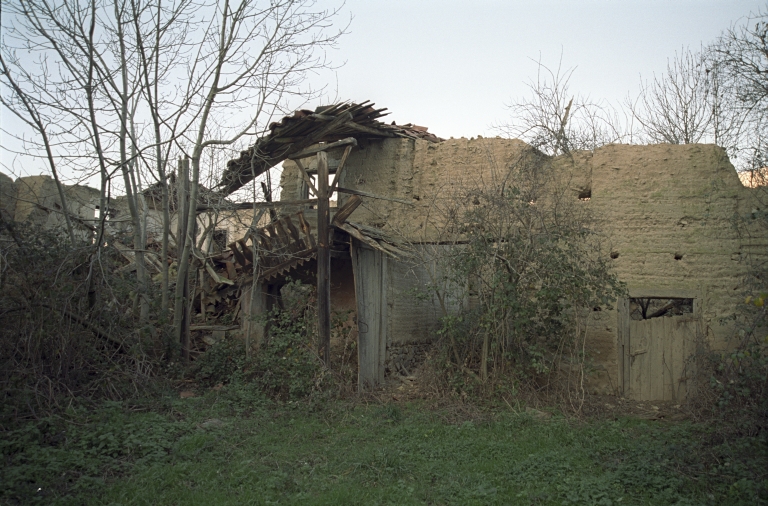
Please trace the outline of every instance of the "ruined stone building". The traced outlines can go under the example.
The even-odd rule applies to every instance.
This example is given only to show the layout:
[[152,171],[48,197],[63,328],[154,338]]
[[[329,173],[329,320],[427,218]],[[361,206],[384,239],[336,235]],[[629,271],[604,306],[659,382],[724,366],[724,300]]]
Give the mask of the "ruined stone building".
[[[680,399],[686,396],[694,365],[693,356],[704,346],[714,350],[727,348],[734,324],[728,320],[743,300],[743,280],[752,259],[768,254],[766,231],[741,218],[757,212],[758,194],[766,189],[745,187],[722,149],[712,145],[609,145],[590,152],[579,152],[555,161],[572,178],[572,198],[591,208],[619,279],[627,284],[628,296],[618,301],[611,310],[595,311],[591,316],[586,348],[593,366],[587,385],[593,393],[619,393],[637,399]],[[528,147],[520,140],[478,138],[441,140],[419,127],[383,125],[351,107],[316,111],[305,111],[274,126],[269,143],[299,131],[311,140],[330,142],[352,134],[358,141],[345,163],[337,185],[367,196],[344,225],[336,227],[331,280],[331,300],[335,308],[356,310],[359,335],[359,375],[361,383],[381,383],[386,372],[410,370],[422,349],[434,338],[442,311],[436,300],[416,296],[414,289],[429,284],[435,267],[400,254],[399,243],[418,248],[449,247],[434,214],[435,201],[450,196],[457,186],[498,183],[505,170]],[[285,161],[281,185],[283,202],[307,199],[307,184],[294,162]],[[284,262],[280,271],[263,280],[265,293],[274,293],[282,276],[288,275],[312,256],[306,256],[298,263]],[[242,174],[258,145],[231,163],[222,185],[238,185],[236,174]],[[349,120],[329,133],[328,124],[347,110],[360,119]],[[342,152],[329,151],[331,174]],[[309,174],[313,174],[313,157],[301,162]],[[349,193],[339,193],[340,208],[351,197]],[[313,213],[306,205],[303,214],[311,223]],[[287,206],[280,211],[285,215],[298,211]]]
[[[309,149],[352,137],[357,140],[336,177],[345,148],[327,149],[331,178],[338,178],[338,203],[332,215],[355,198],[363,203],[332,228],[331,261],[331,303],[334,309],[351,311],[357,328],[359,386],[380,384],[387,373],[412,371],[439,329],[443,308],[435,297],[423,297],[423,289],[440,276],[438,264],[429,261],[430,253],[455,246],[456,237],[445,237],[445,218],[435,212],[438,204],[469,185],[501,185],[508,170],[530,146],[516,139],[484,138],[443,140],[414,125],[388,125],[378,120],[384,113],[370,104],[344,104],[298,112],[272,125],[270,133],[229,163],[217,191],[223,198],[282,161],[281,200],[274,207],[276,220],[249,231],[250,214],[227,234],[225,251],[214,251],[198,269],[211,275],[196,294],[198,319],[204,322],[218,314],[225,299],[242,325],[240,332],[257,344],[264,331],[250,317],[271,307],[289,277],[311,282],[315,267],[317,220],[309,188],[318,181],[305,178],[293,158]],[[744,280],[752,261],[768,257],[768,235],[748,218],[760,212],[766,187],[745,187],[723,150],[713,145],[608,145],[590,152],[577,152],[552,161],[568,177],[569,197],[592,212],[612,266],[629,293],[610,308],[591,312],[586,350],[592,365],[586,385],[593,393],[618,394],[638,399],[681,399],[687,396],[698,350],[726,350],[735,329],[731,317],[743,300]],[[3,216],[22,221],[29,219],[60,227],[55,187],[49,177],[23,178],[15,182],[0,176]],[[72,208],[85,219],[92,219],[98,195],[83,187],[69,187],[78,205]],[[316,177],[316,157],[297,158],[310,179]],[[468,300],[448,301],[446,311],[454,311]],[[259,265],[255,281],[253,264]]]
[[[65,220],[58,190],[54,180],[48,175],[21,177],[15,180],[4,174],[0,173],[0,212],[5,221],[28,222],[45,229],[55,230],[59,229],[65,230]],[[92,226],[99,200],[99,191],[83,185],[72,185],[63,187],[70,213],[75,219],[74,225],[76,232],[84,235],[88,233],[87,225]]]

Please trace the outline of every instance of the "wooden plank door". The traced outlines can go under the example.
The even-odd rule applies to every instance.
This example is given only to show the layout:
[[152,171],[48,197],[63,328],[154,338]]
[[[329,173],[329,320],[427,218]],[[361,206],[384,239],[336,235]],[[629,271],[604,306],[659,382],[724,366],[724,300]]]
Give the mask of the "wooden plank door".
[[691,375],[693,363],[692,359],[697,328],[697,320],[688,314],[680,316],[666,316],[644,320],[629,320],[627,344],[624,349],[626,356],[624,362],[625,395],[634,400],[649,401],[682,401],[688,393],[688,379]]

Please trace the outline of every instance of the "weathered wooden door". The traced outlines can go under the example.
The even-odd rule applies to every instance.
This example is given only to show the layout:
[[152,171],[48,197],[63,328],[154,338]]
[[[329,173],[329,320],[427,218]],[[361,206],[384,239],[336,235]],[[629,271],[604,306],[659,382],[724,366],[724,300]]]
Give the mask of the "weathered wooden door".
[[620,346],[623,350],[623,377],[624,395],[631,399],[645,401],[681,401],[689,394],[694,368],[694,356],[698,324],[698,320],[694,314],[663,316],[639,320],[631,319],[627,311],[619,316],[627,319],[622,324],[624,332],[624,341]]
[[358,387],[361,391],[384,382],[384,365],[386,349],[387,315],[387,258],[381,252],[366,248],[354,241],[351,249],[357,304],[358,343]]

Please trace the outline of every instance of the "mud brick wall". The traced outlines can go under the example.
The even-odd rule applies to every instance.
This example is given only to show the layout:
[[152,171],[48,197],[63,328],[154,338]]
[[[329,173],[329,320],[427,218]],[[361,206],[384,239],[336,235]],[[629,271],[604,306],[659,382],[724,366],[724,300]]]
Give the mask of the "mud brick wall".
[[[743,218],[760,205],[757,197],[766,188],[745,188],[723,150],[713,145],[659,145],[647,146],[609,145],[591,152],[579,152],[553,161],[568,177],[576,200],[585,189],[591,192],[589,200],[580,202],[592,212],[603,238],[603,252],[608,254],[619,278],[627,284],[630,297],[685,297],[697,299],[705,343],[714,350],[727,348],[734,324],[726,322],[743,299],[743,280],[751,259],[768,256],[768,239],[764,230]],[[349,220],[383,229],[403,240],[418,243],[434,243],[452,239],[443,235],[447,217],[441,214],[441,204],[456,196],[458,189],[500,184],[509,168],[526,152],[526,145],[518,140],[477,138],[473,139],[453,139],[437,144],[419,140],[391,139],[363,142],[350,156],[341,178],[341,186],[408,201],[414,205],[367,198]],[[439,309],[436,300],[422,302],[421,310],[410,298],[409,290],[425,285],[424,272],[393,262],[393,278],[403,281],[401,287],[392,282],[389,297],[390,322],[388,344],[393,351],[403,343],[424,342],[436,328]],[[593,392],[608,393],[615,391],[618,380],[617,315],[615,308],[591,312],[587,345],[593,369],[588,386]],[[297,198],[300,185],[295,167],[287,163],[282,179],[283,199]],[[409,282],[403,272],[413,273]]]

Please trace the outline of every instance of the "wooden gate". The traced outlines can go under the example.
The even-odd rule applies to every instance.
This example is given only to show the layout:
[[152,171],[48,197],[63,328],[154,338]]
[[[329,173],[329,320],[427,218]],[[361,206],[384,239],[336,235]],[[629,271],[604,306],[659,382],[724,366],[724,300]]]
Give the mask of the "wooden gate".
[[625,299],[619,312],[621,334],[619,348],[622,355],[622,381],[624,396],[634,400],[649,401],[681,401],[687,397],[691,390],[695,364],[693,359],[699,327],[697,310],[690,314],[656,317],[638,320],[630,318],[629,309],[629,299]]

